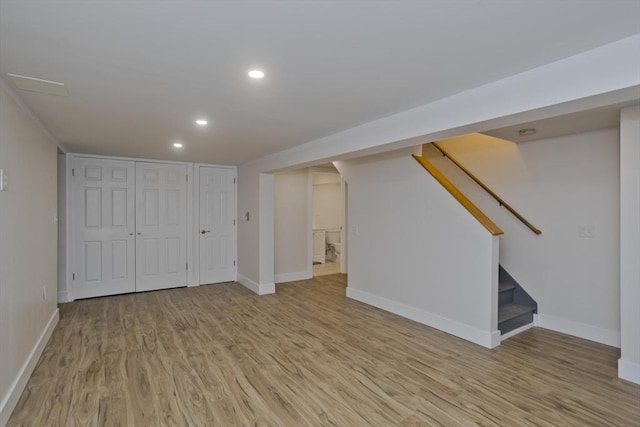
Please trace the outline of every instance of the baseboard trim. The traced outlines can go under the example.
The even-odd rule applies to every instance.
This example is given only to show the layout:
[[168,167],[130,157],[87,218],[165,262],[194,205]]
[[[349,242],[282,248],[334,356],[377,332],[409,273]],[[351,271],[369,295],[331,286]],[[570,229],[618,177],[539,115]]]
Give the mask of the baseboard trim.
[[303,280],[307,280],[312,278],[312,272],[308,270],[302,271],[277,274],[275,276],[275,283],[285,283],[295,281]]
[[252,280],[238,273],[238,279],[237,281],[250,290],[259,295],[264,295],[271,294],[275,293],[275,283],[258,284]]
[[66,291],[59,291],[58,294],[58,303],[67,303],[72,301],[69,299],[69,295],[68,291],[64,290]]
[[625,380],[640,384],[640,363],[631,362],[619,358],[618,363],[618,377]]
[[21,368],[17,376],[0,405],[0,426],[5,426],[17,403],[50,337],[59,320],[59,309],[56,308],[33,348]]
[[500,344],[500,331],[489,332],[481,330],[465,324],[413,307],[351,287],[347,287],[346,296],[350,298],[384,310],[437,329],[463,339],[487,348],[494,348]]
[[606,329],[546,314],[537,314],[535,322],[537,326],[547,329],[585,339],[614,347],[620,348],[620,331]]
[[534,321],[531,323],[515,329],[505,334],[501,335],[500,340],[501,342],[520,333],[532,328],[536,326]]

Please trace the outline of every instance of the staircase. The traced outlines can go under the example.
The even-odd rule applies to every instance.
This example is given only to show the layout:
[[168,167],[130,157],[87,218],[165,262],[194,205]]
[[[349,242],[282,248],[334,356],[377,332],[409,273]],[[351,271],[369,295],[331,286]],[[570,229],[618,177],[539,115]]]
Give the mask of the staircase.
[[533,315],[537,310],[537,304],[508,273],[500,265],[499,272],[498,318],[498,328],[503,336],[504,335],[523,326],[528,325],[533,323]]
[[[433,150],[438,150],[441,155],[447,157],[450,161],[475,182],[501,205],[510,212],[536,235],[543,233],[530,223],[470,172],[454,159],[436,143],[431,143],[422,145],[423,156],[414,155],[415,160],[429,173],[466,209],[494,236],[502,235],[503,231],[494,223],[434,165],[434,161],[441,157]],[[533,324],[533,316],[537,311],[537,304],[511,276],[500,265],[499,270],[498,326],[502,336],[511,332],[510,336],[518,332],[513,332],[525,326]]]

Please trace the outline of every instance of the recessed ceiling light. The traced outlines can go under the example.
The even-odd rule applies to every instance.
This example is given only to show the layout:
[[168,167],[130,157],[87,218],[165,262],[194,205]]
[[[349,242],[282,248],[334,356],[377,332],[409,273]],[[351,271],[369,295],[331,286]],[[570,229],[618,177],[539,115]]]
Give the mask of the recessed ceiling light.
[[208,121],[204,119],[199,119],[195,121],[196,124],[200,126],[206,126],[208,123]]
[[182,148],[183,146],[183,144],[179,142],[175,142],[174,144],[173,142],[173,147],[176,148]]
[[519,136],[531,136],[536,134],[536,129],[534,128],[527,128],[523,129],[520,129],[518,132]]
[[248,76],[254,79],[260,79],[264,77],[264,72],[260,70],[252,70],[248,72]]

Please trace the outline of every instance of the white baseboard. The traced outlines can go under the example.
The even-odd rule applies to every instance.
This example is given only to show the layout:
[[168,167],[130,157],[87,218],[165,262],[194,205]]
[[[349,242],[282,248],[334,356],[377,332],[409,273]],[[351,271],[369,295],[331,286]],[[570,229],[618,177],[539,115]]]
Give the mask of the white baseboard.
[[275,293],[275,283],[259,284],[248,278],[238,273],[238,282],[250,290],[259,295],[271,294]]
[[64,290],[66,291],[59,291],[58,294],[58,303],[67,303],[72,301],[69,299],[69,295],[68,291]]
[[618,377],[622,379],[630,381],[635,383],[640,384],[640,363],[631,362],[619,358],[618,365]]
[[275,283],[268,283],[266,284],[262,284],[258,285],[260,286],[258,294],[260,295],[264,295],[273,294],[276,292],[276,288]]
[[535,321],[536,325],[543,328],[589,340],[618,348],[620,347],[620,331],[606,329],[591,325],[562,318],[546,314],[537,314]]
[[275,277],[275,283],[284,283],[293,281],[306,280],[311,279],[313,275],[311,270],[305,270],[304,271],[292,272],[288,273],[276,274]]
[[48,322],[17,375],[14,381],[11,385],[6,395],[0,404],[0,426],[5,426],[27,383],[53,331],[59,320],[59,311],[57,307]]
[[481,330],[465,324],[413,307],[351,287],[347,287],[346,293],[347,297],[373,306],[434,328],[464,339],[487,348],[494,348],[500,344],[500,331],[491,332]]
[[534,321],[531,323],[515,329],[505,334],[501,335],[500,340],[503,341],[520,333],[532,328],[536,326]]

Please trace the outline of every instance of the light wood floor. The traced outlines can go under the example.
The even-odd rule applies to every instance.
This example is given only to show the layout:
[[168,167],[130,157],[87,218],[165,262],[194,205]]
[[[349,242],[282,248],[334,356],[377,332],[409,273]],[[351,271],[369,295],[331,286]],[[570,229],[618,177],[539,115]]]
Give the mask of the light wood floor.
[[500,348],[488,350],[427,327],[345,298],[345,276],[337,275],[279,285],[275,295],[259,297],[236,283],[83,300],[61,306],[61,319],[34,372],[10,420],[8,426],[324,426],[425,426],[429,425],[572,426],[638,425],[640,418],[640,387],[616,378],[617,349],[535,328],[504,342]]
[[317,264],[313,265],[313,277],[340,273],[340,262],[333,262],[329,261],[322,264]]

